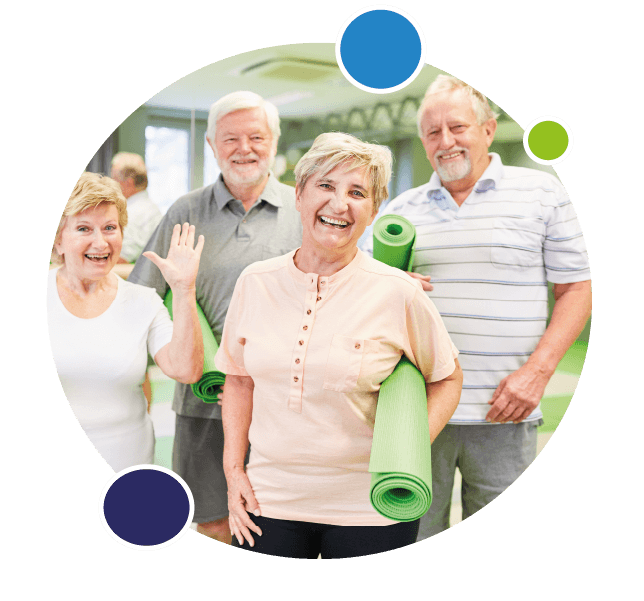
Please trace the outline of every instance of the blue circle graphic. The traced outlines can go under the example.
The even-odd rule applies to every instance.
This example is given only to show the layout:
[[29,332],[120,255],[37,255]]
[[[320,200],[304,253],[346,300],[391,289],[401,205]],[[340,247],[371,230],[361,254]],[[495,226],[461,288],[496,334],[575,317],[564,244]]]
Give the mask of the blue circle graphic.
[[343,65],[349,75],[362,85],[376,89],[387,89],[400,85],[413,75],[420,62],[422,51],[420,36],[412,23],[402,15],[388,10],[373,10],[362,14],[352,21],[343,33],[340,45],[340,54]]
[[149,546],[165,543],[180,533],[186,524],[190,513],[190,502],[187,494],[182,485],[172,476],[164,472],[151,469],[138,469],[120,476],[110,487],[104,499],[103,510],[106,521],[110,528],[119,538],[134,545]]

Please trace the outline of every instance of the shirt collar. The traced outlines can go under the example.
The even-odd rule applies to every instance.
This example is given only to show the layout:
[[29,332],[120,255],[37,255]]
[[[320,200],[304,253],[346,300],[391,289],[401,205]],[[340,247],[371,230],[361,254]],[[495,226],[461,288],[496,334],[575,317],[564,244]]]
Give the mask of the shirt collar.
[[[359,267],[364,257],[364,253],[358,248],[356,255],[352,261],[342,269],[330,276],[319,276],[320,280],[327,282],[329,289],[353,276]],[[294,262],[294,257],[299,248],[287,254],[287,260],[288,270],[296,281],[305,284],[309,284],[312,276],[318,277],[318,274],[306,273],[297,268]]]
[[[270,172],[268,180],[258,200],[262,200],[278,208],[283,206],[279,188],[279,182],[272,172]],[[224,182],[221,172],[214,184],[213,192],[218,209],[221,210],[231,201],[236,199],[229,190]]]
[[[490,163],[474,187],[475,192],[480,193],[495,188],[497,182],[503,177],[503,166],[500,157],[497,153],[488,153],[491,159]],[[434,171],[427,185],[427,197],[440,203],[445,198],[445,190],[437,173]]]

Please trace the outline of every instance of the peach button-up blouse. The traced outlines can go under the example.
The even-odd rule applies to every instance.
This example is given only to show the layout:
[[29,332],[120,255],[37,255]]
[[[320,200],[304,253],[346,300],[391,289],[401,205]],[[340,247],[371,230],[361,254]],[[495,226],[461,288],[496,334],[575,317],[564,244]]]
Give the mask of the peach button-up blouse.
[[368,468],[379,385],[393,370],[403,353],[421,370],[427,383],[444,379],[454,371],[457,352],[436,309],[419,284],[403,272],[376,261],[359,251],[352,262],[334,275],[325,277],[300,271],[293,262],[295,252],[248,266],[238,279],[229,308],[215,364],[223,373],[251,377],[254,383],[252,418],[249,435],[251,449],[247,473],[264,517],[340,525],[387,525],[396,523],[378,514],[369,503],[370,478]]

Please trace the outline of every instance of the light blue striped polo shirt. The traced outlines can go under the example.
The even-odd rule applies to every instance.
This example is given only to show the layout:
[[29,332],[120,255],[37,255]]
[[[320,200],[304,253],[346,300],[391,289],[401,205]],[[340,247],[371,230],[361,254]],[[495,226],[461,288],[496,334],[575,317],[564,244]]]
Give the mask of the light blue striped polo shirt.
[[[428,184],[405,192],[391,201],[381,214],[403,214],[418,230],[413,271],[430,275],[434,290],[427,293],[438,309],[454,343],[460,351],[459,359],[464,373],[464,385],[460,403],[450,422],[454,424],[483,423],[490,407],[488,402],[501,380],[524,364],[536,347],[545,330],[548,316],[547,280],[554,283],[571,283],[590,279],[586,248],[574,209],[561,183],[553,176],[542,171],[503,165],[498,154],[490,153],[492,161],[460,209],[434,172]],[[539,405],[526,421],[537,420],[543,416]],[[372,241],[370,236],[363,245],[363,250],[372,254]]]

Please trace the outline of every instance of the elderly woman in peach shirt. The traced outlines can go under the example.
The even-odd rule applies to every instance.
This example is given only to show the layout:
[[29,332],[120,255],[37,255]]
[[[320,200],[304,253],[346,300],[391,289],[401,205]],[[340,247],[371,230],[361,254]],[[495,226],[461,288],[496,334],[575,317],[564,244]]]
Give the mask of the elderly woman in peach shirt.
[[[433,441],[452,415],[460,397],[462,375],[452,343],[438,313],[417,280],[362,253],[356,245],[386,196],[391,170],[391,153],[386,147],[364,143],[348,134],[330,133],[320,135],[296,167],[296,205],[304,222],[302,246],[289,254],[249,266],[238,279],[228,312],[215,365],[227,375],[222,404],[225,439],[224,466],[229,492],[229,518],[235,546],[270,555],[304,558],[335,558],[368,555],[411,544],[416,538],[419,522],[395,522],[380,515],[370,504],[368,468],[378,390],[404,354],[420,369],[427,383],[430,437]],[[243,463],[250,442],[250,455],[247,467]]]

